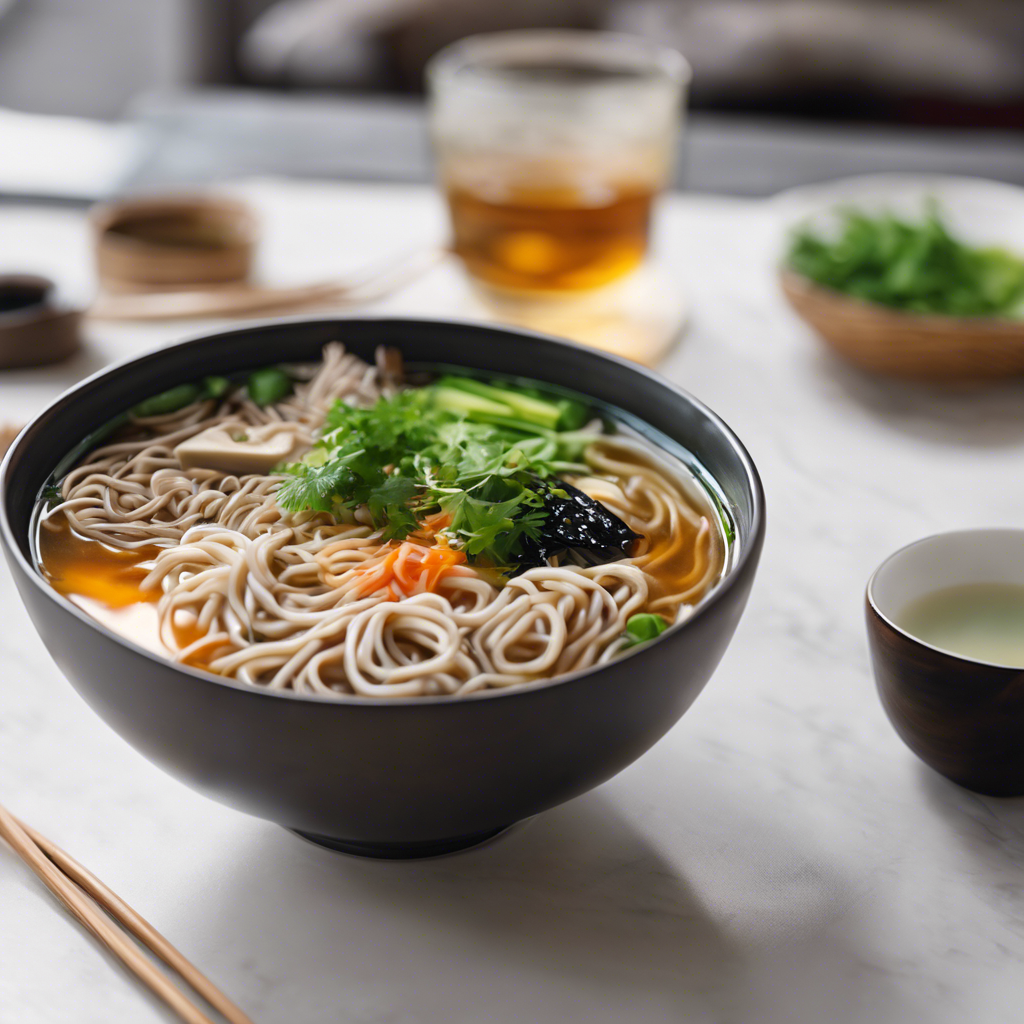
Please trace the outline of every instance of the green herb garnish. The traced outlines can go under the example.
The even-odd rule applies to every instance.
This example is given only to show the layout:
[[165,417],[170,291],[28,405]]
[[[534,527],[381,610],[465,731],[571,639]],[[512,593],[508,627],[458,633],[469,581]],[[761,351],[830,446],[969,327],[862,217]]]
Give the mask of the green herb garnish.
[[623,645],[624,649],[648,642],[661,635],[668,627],[668,622],[659,615],[651,613],[642,613],[631,616],[627,621],[625,634],[627,640]]
[[448,377],[430,387],[402,392],[363,410],[338,401],[328,413],[321,438],[303,461],[284,468],[290,478],[278,492],[277,502],[290,511],[315,510],[344,516],[359,506],[366,506],[376,528],[383,529],[385,539],[403,540],[427,516],[445,512],[451,521],[443,530],[449,542],[474,558],[499,566],[514,565],[524,538],[536,539],[546,516],[540,482],[561,472],[583,472],[582,451],[597,435],[592,432],[558,432],[549,426],[562,418],[558,404],[504,388]]
[[840,211],[840,233],[830,240],[806,228],[794,234],[786,261],[791,269],[818,284],[866,301],[910,312],[962,316],[1024,316],[1024,260],[1000,248],[972,248],[952,237],[942,221],[935,203],[930,202],[923,220],[916,224],[887,213],[874,217],[855,210]]

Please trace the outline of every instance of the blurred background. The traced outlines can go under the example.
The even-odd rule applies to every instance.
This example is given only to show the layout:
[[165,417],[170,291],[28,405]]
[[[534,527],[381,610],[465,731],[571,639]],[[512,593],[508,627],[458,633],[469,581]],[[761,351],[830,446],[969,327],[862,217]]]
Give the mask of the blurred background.
[[0,97],[22,110],[110,117],[121,115],[141,92],[202,85],[254,86],[268,90],[419,94],[424,63],[439,47],[470,33],[535,26],[616,29],[651,37],[684,51],[696,71],[692,105],[705,109],[843,120],[862,119],[908,124],[1020,126],[1024,123],[1024,10],[1018,0],[520,0],[514,4],[467,0],[141,0],[0,0]]
[[[692,186],[753,195],[837,174],[905,167],[974,172],[1020,182],[1019,134],[1024,124],[1024,8],[1019,0],[518,0],[514,4],[480,0],[97,0],[0,0],[0,108],[27,114],[68,115],[132,123],[137,129],[130,154],[118,151],[119,184],[159,185],[259,172],[414,180],[429,178],[430,164],[419,110],[424,62],[441,46],[470,33],[535,26],[616,29],[654,38],[682,50],[694,67],[692,152],[681,173]],[[19,191],[10,164],[27,158],[14,152],[15,130],[29,133],[38,122],[8,116],[0,133],[0,191]],[[970,131],[973,154],[945,145],[941,156],[929,149],[930,139],[955,131]],[[60,193],[58,180],[40,190]]]

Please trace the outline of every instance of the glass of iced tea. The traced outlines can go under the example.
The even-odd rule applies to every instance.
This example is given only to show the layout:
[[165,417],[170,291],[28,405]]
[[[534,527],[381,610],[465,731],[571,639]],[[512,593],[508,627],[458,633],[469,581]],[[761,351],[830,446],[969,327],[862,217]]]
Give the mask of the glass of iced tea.
[[475,281],[505,294],[580,294],[625,278],[645,261],[653,200],[670,179],[690,69],[680,53],[639,38],[600,32],[534,30],[469,37],[439,52],[428,66],[432,134],[441,184],[449,203],[454,249]]

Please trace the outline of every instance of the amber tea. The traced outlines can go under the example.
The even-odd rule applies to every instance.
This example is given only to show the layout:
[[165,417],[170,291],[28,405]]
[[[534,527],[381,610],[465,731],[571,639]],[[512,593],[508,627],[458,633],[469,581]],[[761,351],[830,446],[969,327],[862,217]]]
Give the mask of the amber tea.
[[635,269],[644,259],[655,187],[653,183],[611,183],[599,186],[544,183],[543,178],[531,184],[521,174],[518,181],[504,183],[498,178],[475,185],[452,182],[447,188],[455,251],[463,260],[469,273],[482,282],[502,288],[547,291],[592,289],[615,280]]

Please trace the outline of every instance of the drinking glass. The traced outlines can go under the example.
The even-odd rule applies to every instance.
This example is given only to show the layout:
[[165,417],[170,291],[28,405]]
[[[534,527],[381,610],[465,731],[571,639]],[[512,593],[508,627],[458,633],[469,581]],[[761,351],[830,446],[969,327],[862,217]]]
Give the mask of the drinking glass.
[[536,30],[469,37],[439,52],[428,65],[431,129],[440,182],[448,200],[454,248],[474,282],[510,295],[578,295],[627,277],[645,261],[653,201],[670,180],[690,70],[681,54],[640,38],[601,32]]

